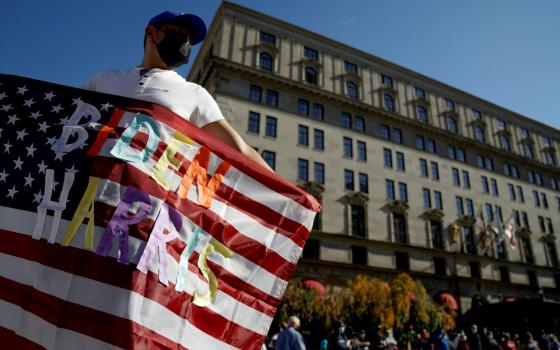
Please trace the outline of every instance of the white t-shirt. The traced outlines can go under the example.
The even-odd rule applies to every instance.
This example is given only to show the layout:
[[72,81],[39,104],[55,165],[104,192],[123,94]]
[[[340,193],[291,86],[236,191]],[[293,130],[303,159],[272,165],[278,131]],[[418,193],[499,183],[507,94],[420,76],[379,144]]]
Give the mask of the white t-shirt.
[[197,84],[188,82],[174,71],[155,68],[148,71],[141,76],[140,72],[141,68],[136,67],[126,70],[110,70],[97,74],[82,86],[83,89],[126,97],[138,99],[159,104],[171,110],[199,127],[224,118],[216,102],[206,89]]

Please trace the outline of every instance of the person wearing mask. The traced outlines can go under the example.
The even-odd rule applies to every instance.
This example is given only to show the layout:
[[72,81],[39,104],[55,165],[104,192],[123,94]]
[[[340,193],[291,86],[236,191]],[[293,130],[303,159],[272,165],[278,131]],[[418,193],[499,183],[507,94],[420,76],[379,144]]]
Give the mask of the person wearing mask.
[[275,350],[306,350],[302,335],[296,330],[300,327],[300,319],[296,316],[290,316],[288,320],[288,325],[279,335],[277,340]]

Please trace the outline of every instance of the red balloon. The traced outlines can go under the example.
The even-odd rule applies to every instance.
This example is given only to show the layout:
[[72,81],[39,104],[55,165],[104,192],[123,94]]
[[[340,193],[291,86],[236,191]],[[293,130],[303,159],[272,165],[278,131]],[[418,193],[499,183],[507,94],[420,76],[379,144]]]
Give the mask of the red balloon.
[[319,282],[315,280],[307,280],[303,282],[303,286],[305,289],[312,290],[318,293],[320,297],[324,297],[326,293],[326,287],[322,284]]

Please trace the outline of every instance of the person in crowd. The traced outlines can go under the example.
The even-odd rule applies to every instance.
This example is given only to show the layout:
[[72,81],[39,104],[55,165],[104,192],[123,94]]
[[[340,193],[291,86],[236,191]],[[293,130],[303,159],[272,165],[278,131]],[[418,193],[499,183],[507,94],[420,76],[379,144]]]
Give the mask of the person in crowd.
[[297,330],[300,326],[300,319],[296,316],[290,316],[288,320],[288,326],[279,334],[275,349],[278,350],[307,350],[301,334]]
[[555,334],[551,333],[549,336],[549,350],[560,350],[560,342]]
[[516,350],[516,345],[514,341],[512,340],[510,334],[507,332],[503,332],[500,341],[500,345],[502,349],[503,350]]
[[494,336],[494,332],[492,331],[487,331],[486,340],[486,345],[485,350],[501,350],[500,346],[498,342]]
[[275,350],[279,334],[281,333],[283,329],[287,327],[287,324],[283,322],[277,326],[277,331],[271,336],[267,346],[267,350]]
[[529,332],[526,335],[526,341],[525,339],[524,349],[527,350],[539,350],[539,346],[538,342],[534,339],[533,335]]
[[422,350],[433,350],[433,345],[430,338],[430,335],[427,329],[422,329],[416,342],[414,346],[415,349]]
[[415,342],[416,342],[417,338],[417,334],[415,330],[413,324],[409,325],[406,331],[402,334],[400,338],[400,343],[403,345],[398,347],[401,350],[412,350]]
[[433,333],[432,337],[432,341],[434,350],[449,350],[449,339],[445,330],[442,326],[439,326],[437,330]]
[[351,339],[351,346],[352,350],[369,350],[370,343],[366,338],[366,331],[364,330],[360,330],[360,332],[356,333],[354,333],[354,335]]
[[550,348],[550,342],[549,337],[546,333],[544,329],[541,329],[540,334],[538,341],[539,346],[540,350],[549,350]]
[[472,350],[482,350],[482,343],[480,335],[478,332],[478,327],[476,324],[472,324],[468,336],[469,349]]
[[468,339],[468,338],[465,332],[463,330],[458,334],[456,350],[470,350]]
[[340,320],[336,320],[333,325],[333,329],[330,334],[328,342],[328,350],[351,350],[350,340],[348,338],[346,334],[346,328],[344,322]]

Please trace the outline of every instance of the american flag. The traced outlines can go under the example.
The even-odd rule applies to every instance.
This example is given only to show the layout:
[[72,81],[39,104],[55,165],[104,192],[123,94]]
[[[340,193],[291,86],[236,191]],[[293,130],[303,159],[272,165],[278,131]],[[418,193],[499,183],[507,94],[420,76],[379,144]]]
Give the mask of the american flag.
[[313,197],[159,105],[8,75],[0,75],[0,337],[5,348],[92,349],[136,348],[207,349],[260,349],[287,284],[295,269],[319,205]]

